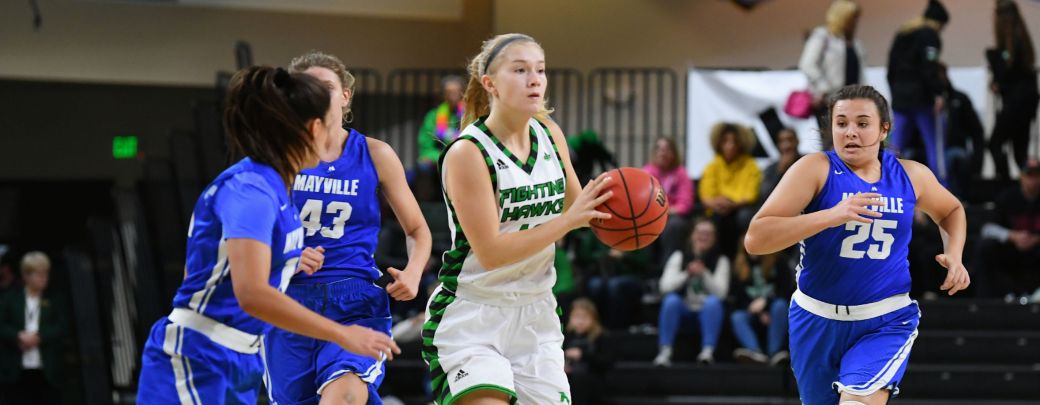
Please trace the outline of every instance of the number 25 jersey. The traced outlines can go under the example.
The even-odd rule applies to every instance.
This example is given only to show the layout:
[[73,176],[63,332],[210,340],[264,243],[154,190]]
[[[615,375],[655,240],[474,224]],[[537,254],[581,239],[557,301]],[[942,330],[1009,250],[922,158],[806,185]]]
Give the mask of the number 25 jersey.
[[910,289],[910,277],[908,259],[908,246],[912,236],[912,227],[916,196],[912,183],[899,160],[887,150],[881,153],[881,179],[874,183],[865,181],[853,172],[841,159],[834,150],[824,152],[830,163],[827,179],[822,189],[805,210],[806,214],[831,208],[857,193],[880,193],[884,205],[868,207],[883,214],[880,218],[874,218],[870,224],[853,221],[824,230],[800,242],[800,262],[797,269],[798,288],[808,296],[831,304],[858,305],[879,301],[890,296],[907,293]]

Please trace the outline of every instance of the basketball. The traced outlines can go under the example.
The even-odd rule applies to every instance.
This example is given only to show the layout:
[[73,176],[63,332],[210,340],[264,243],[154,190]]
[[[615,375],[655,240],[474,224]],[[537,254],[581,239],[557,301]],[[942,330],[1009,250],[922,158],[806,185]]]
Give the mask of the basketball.
[[666,226],[668,214],[668,204],[666,195],[656,178],[640,168],[625,167],[602,173],[599,178],[610,175],[613,179],[604,191],[613,191],[613,196],[597,208],[598,211],[609,213],[613,216],[605,220],[597,219],[592,221],[590,225],[594,233],[600,241],[614,249],[629,251],[640,249],[647,246],[656,240]]

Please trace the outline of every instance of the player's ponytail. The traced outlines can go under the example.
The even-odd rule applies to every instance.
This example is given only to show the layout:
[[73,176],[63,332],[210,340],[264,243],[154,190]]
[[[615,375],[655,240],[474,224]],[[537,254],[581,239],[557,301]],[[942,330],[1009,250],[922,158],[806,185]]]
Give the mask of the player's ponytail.
[[223,120],[230,154],[233,158],[248,157],[258,162],[270,165],[277,171],[287,185],[291,184],[297,172],[316,155],[313,136],[308,126],[312,119],[324,120],[330,104],[328,90],[316,79],[306,74],[290,73],[283,69],[264,66],[255,66],[239,70],[231,79],[227,95]]

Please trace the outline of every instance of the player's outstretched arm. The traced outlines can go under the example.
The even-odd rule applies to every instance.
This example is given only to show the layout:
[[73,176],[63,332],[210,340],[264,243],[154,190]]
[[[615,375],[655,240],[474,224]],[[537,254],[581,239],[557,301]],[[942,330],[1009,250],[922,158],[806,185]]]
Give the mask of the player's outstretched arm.
[[386,334],[356,325],[344,326],[316,314],[273,287],[268,283],[270,271],[271,251],[269,246],[257,240],[242,238],[235,238],[227,240],[227,245],[233,291],[242,309],[247,313],[261,320],[288,331],[335,343],[349,351],[377,359],[384,353],[391,360],[394,354],[399,354],[400,350],[394,341]]
[[498,202],[491,185],[487,166],[481,153],[473,142],[463,141],[453,143],[446,153],[443,164],[444,186],[458,220],[482,267],[491,270],[525,259],[553,244],[571,230],[588,225],[589,221],[596,218],[608,219],[610,215],[596,211],[595,208],[611,197],[611,192],[602,192],[609,180],[593,180],[580,192],[571,205],[560,217],[536,227],[523,231],[503,234],[499,234]]
[[801,214],[822,187],[827,178],[827,173],[830,168],[829,161],[824,153],[816,153],[801,158],[787,171],[751,222],[744,241],[745,247],[750,254],[761,255],[773,253],[787,248],[825,229],[843,224],[850,221],[872,223],[871,217],[880,217],[881,213],[869,210],[866,206],[883,204],[878,199],[879,194],[873,193],[858,194],[829,209],[806,214]]
[[423,271],[429,259],[432,246],[432,238],[430,230],[419,206],[407,183],[403,166],[391,146],[380,140],[368,138],[368,146],[379,176],[381,189],[405,233],[409,259],[404,271],[392,268],[387,269],[395,281],[387,286],[387,293],[393,298],[400,301],[408,301],[416,296]]
[[906,160],[900,160],[910,178],[917,196],[916,207],[927,214],[939,227],[944,246],[944,252],[935,256],[938,263],[948,270],[947,276],[940,288],[951,295],[970,286],[970,277],[962,262],[963,247],[965,243],[967,223],[965,211],[959,200],[940,184],[929,168],[917,162]]

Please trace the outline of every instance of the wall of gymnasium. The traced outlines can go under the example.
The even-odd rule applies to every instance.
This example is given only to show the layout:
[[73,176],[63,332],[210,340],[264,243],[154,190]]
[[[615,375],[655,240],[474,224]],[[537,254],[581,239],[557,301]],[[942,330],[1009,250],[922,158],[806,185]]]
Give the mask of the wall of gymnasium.
[[29,3],[24,1],[0,1],[0,78],[92,82],[209,86],[214,82],[214,71],[234,69],[233,46],[238,39],[252,43],[255,63],[284,65],[294,56],[311,49],[320,49],[340,55],[347,65],[385,70],[398,67],[441,67],[463,65],[469,49],[490,31],[490,5],[481,0],[464,0],[461,20],[385,18],[331,14],[277,12],[241,9],[159,5],[75,0],[39,0],[43,25],[37,33],[33,31]]
[[[548,0],[528,0],[521,2],[497,1],[494,11],[495,31],[500,32],[525,32],[535,37],[545,48],[550,66],[565,66],[584,70],[604,66],[658,66],[671,67],[681,74],[689,67],[708,68],[787,68],[796,66],[806,32],[823,23],[825,11],[831,0],[770,0],[749,11],[742,9],[728,0],[578,0],[563,2]],[[976,0],[943,0],[952,18],[943,34],[944,46],[942,57],[950,66],[983,66],[985,49],[993,44],[992,9],[994,1]],[[857,35],[865,45],[868,65],[881,66],[886,65],[889,46],[895,33],[904,22],[923,13],[926,0],[860,0],[863,10]],[[1017,0],[1035,43],[1040,43],[1040,1]]]
[[[241,39],[251,43],[256,64],[285,65],[294,56],[311,49],[321,49],[339,55],[349,66],[375,68],[385,75],[395,67],[462,67],[468,53],[491,31],[491,4],[483,0],[464,0],[461,19],[449,20],[309,14],[220,8],[156,5],[78,0],[39,0],[43,26],[34,32],[28,1],[0,1],[0,114],[0,180],[111,179],[127,182],[140,178],[143,166],[134,160],[114,160],[111,154],[113,136],[138,135],[140,151],[146,157],[168,157],[168,135],[175,129],[192,130],[194,126],[192,106],[197,102],[214,102],[216,71],[234,71],[234,43]],[[61,161],[41,164],[41,157],[60,152]]]

